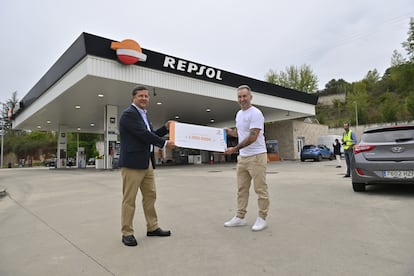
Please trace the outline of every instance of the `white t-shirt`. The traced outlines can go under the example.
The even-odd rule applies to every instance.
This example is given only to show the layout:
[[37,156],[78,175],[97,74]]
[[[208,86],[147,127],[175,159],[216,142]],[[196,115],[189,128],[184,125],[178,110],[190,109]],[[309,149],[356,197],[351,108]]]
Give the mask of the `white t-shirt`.
[[250,135],[250,130],[255,128],[260,129],[259,134],[255,142],[244,148],[240,149],[239,154],[245,157],[252,156],[258,154],[267,152],[265,140],[264,135],[264,117],[262,113],[258,108],[252,106],[246,110],[239,110],[236,115],[236,125],[238,136],[239,143],[245,139]]

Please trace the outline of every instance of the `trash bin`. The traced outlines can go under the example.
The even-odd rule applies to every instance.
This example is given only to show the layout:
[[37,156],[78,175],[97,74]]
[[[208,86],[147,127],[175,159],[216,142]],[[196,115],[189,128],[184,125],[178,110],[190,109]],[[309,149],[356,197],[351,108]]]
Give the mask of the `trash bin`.
[[8,164],[8,168],[12,168],[12,163],[10,161]]

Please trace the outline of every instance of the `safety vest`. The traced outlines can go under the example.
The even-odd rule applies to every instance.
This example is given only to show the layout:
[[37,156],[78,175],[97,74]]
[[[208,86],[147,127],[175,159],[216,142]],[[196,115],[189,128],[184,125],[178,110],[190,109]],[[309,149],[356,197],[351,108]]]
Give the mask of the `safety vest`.
[[343,137],[343,139],[342,139],[344,143],[345,143],[343,147],[345,149],[343,150],[347,150],[350,149],[353,144],[353,142],[351,136],[352,131],[350,130],[349,129],[348,133],[344,132]]

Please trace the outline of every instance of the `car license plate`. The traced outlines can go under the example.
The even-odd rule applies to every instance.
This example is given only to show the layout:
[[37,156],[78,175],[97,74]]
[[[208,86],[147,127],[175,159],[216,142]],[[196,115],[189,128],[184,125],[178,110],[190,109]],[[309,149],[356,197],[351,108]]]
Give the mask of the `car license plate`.
[[383,174],[384,177],[387,178],[414,178],[414,171],[384,171]]

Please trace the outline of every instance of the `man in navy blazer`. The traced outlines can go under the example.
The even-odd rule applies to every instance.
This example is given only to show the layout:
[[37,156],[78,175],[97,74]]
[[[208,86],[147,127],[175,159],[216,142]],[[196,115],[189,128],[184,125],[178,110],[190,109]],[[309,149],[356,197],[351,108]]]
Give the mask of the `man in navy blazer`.
[[172,232],[163,230],[158,225],[157,214],[155,209],[156,191],[153,169],[155,168],[154,163],[154,146],[172,148],[175,146],[173,141],[160,138],[168,133],[170,121],[160,128],[154,131],[146,115],[146,109],[149,103],[149,93],[147,88],[143,86],[138,86],[132,90],[132,104],[126,109],[122,113],[119,124],[120,138],[120,151],[119,164],[121,170],[123,185],[123,195],[121,221],[122,242],[128,246],[136,246],[137,242],[134,236],[133,221],[135,210],[135,206],[136,196],[139,188],[141,190],[143,210],[147,224],[147,236],[170,236]]

